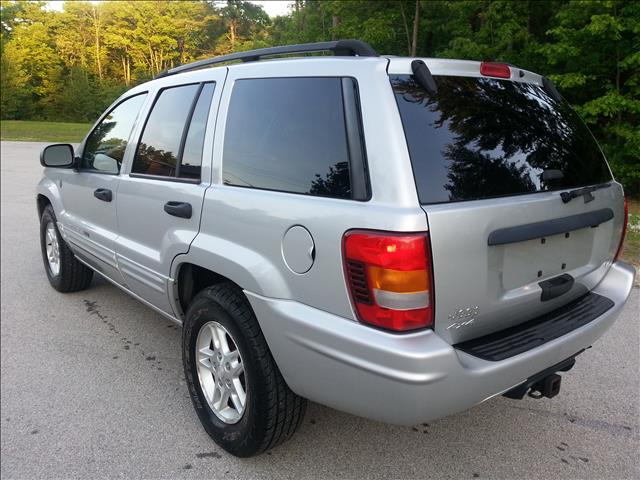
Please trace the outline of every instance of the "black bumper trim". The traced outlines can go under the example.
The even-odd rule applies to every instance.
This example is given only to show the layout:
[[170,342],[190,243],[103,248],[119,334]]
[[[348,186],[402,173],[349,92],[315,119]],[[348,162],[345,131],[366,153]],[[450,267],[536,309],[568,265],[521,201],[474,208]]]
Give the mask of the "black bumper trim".
[[454,345],[455,348],[462,351],[485,360],[494,361],[500,361],[531,350],[587,324],[603,314],[614,306],[614,302],[606,297],[591,292],[572,302],[544,315],[510,328]]

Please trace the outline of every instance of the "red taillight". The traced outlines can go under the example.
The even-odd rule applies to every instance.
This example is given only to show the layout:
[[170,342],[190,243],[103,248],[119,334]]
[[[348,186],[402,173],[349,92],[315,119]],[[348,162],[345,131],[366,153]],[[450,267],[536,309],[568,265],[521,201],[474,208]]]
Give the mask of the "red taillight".
[[618,260],[618,259],[621,254],[623,250],[624,242],[626,234],[628,221],[628,202],[626,196],[624,199],[624,214],[623,227],[619,244],[618,248],[614,257],[614,261]]
[[480,73],[485,76],[495,77],[502,78],[511,78],[511,71],[509,66],[505,64],[489,62],[482,62],[480,66]]
[[433,326],[433,290],[428,237],[425,233],[415,234],[397,234],[380,232],[352,231],[344,235],[344,254],[345,270],[351,297],[360,321],[395,331],[405,331]]

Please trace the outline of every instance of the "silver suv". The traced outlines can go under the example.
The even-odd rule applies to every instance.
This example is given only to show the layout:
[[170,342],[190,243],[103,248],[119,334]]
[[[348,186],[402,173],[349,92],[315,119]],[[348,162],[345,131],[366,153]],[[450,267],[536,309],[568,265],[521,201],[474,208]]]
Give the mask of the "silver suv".
[[[371,419],[408,425],[456,413],[497,395],[551,397],[560,390],[559,374],[572,368],[576,358],[611,326],[632,290],[635,269],[617,259],[627,222],[623,194],[590,132],[546,78],[511,65],[468,61],[380,56],[364,42],[349,40],[255,50],[201,61],[175,68],[125,93],[101,117],[75,153],[72,145],[50,145],[40,155],[45,176],[36,188],[44,266],[51,285],[62,293],[88,288],[94,271],[183,328],[183,364],[190,395],[204,428],[221,447],[240,457],[263,452],[291,436],[303,419],[307,399]],[[289,58],[294,54],[322,51],[336,55]]]

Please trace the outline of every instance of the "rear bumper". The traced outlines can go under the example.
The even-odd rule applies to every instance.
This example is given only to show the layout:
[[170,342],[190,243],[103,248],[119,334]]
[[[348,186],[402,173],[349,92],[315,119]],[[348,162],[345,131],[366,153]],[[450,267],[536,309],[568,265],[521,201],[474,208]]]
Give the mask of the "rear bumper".
[[613,300],[614,306],[593,321],[539,347],[501,361],[494,362],[480,359],[452,347],[432,331],[398,335],[374,329],[293,301],[271,299],[246,292],[277,364],[291,389],[299,395],[340,410],[387,423],[410,425],[456,413],[504,392],[521,383],[534,374],[556,364],[590,346],[613,324],[631,292],[635,270],[626,263],[616,262],[593,292]]

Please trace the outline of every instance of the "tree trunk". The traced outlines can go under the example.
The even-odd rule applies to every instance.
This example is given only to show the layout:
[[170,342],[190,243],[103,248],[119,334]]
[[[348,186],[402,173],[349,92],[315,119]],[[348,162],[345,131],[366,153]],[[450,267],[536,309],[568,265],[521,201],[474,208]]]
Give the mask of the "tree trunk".
[[235,20],[231,20],[229,24],[230,38],[231,45],[233,50],[235,50],[236,32],[236,25]]
[[335,40],[336,38],[336,32],[337,28],[339,25],[340,21],[340,17],[335,15],[333,16],[332,17],[332,29],[331,36],[332,40]]
[[123,75],[124,81],[126,86],[129,86],[129,81],[127,69],[128,65],[128,60],[126,56],[122,56],[121,59],[122,66],[123,70]]
[[404,10],[403,1],[399,2],[404,28],[406,36],[407,44],[407,54],[411,56],[411,38],[408,26],[406,15]]
[[297,24],[298,31],[301,32],[303,31],[303,27],[302,16],[301,17],[300,12],[302,9],[301,2],[300,0],[296,0],[295,3],[295,11],[296,15],[295,16]]
[[155,71],[155,54],[149,42],[148,44],[149,57],[149,61],[150,71],[151,77],[154,77],[156,72]]
[[97,6],[93,4],[92,9],[92,18],[94,30],[95,55],[96,57],[96,67],[98,74],[99,79],[102,80],[103,79],[101,58],[100,51],[100,32],[101,26],[100,21],[100,17]]
[[418,36],[419,20],[420,0],[416,0],[415,7],[415,12],[413,25],[413,29],[411,49],[410,56],[416,56],[417,50],[417,40]]
[[185,42],[183,38],[178,39],[179,59],[179,64],[181,65],[185,63]]

